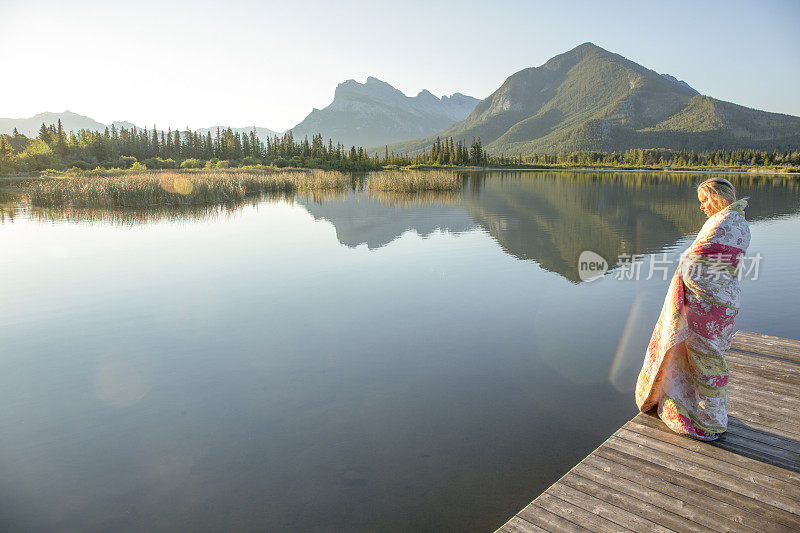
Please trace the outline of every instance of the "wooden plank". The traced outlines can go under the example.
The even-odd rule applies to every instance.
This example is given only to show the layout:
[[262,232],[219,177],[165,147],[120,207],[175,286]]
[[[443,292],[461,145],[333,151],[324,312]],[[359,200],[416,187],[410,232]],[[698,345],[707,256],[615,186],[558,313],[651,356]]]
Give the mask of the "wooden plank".
[[[517,514],[525,520],[551,531],[590,531],[581,524],[583,518],[587,526],[594,517],[586,515],[585,510],[578,508],[551,495],[544,493]],[[611,529],[598,529],[593,527],[592,530],[599,531],[611,531]],[[603,521],[597,520],[601,525]]]
[[786,450],[796,453],[800,453],[800,442],[777,435],[751,426],[740,419],[732,417],[729,412],[728,425],[729,431],[734,431],[739,435]]
[[770,521],[752,517],[737,507],[683,487],[679,484],[621,463],[605,458],[598,453],[588,457],[583,461],[587,466],[603,472],[608,480],[614,480],[621,491],[628,487],[632,490],[645,490],[649,500],[655,504],[699,524],[719,532],[740,531],[743,525],[759,531],[773,524]]
[[[718,440],[702,444],[729,451],[735,455],[739,455],[774,465],[783,469],[787,468],[797,473],[800,466],[800,454],[795,451],[788,450],[744,436],[738,433],[747,431],[731,425],[729,421],[728,430]],[[636,420],[651,427],[654,431],[672,435],[671,430],[665,426],[660,419],[644,414],[641,420],[638,416]],[[624,428],[638,431],[636,424],[625,424]]]
[[720,448],[729,451],[756,461],[760,461],[765,463],[796,472],[800,472],[800,457],[796,453],[773,447],[770,449],[765,447],[771,446],[757,441],[753,441],[730,432],[726,432],[724,436],[716,441],[709,443],[712,446]]
[[625,446],[642,454],[649,454],[652,461],[667,466],[679,465],[691,472],[693,476],[711,483],[728,488],[750,498],[755,498],[775,507],[796,515],[800,520],[800,502],[782,493],[781,489],[791,490],[789,483],[715,459],[655,440],[646,438],[636,433],[622,429],[608,441],[608,445]]
[[548,530],[526,521],[518,516],[514,516],[497,530],[506,533],[536,533],[547,532]]
[[[705,493],[719,499],[734,500],[744,509],[756,508],[754,512],[777,521],[787,526],[800,528],[800,516],[777,505],[771,497],[763,498],[761,493],[765,490],[755,490],[745,486],[740,486],[740,479],[735,479],[692,465],[676,462],[674,457],[645,447],[624,439],[615,437],[606,441],[606,447],[632,455],[646,462],[655,464],[682,474],[681,483],[690,486],[696,486],[695,481],[703,481],[706,487]],[[727,489],[726,493],[719,489]],[[729,493],[736,495],[732,498]]]
[[668,533],[669,529],[603,500],[594,495],[575,488],[565,483],[566,476],[560,482],[548,489],[549,493],[586,510],[593,514],[604,518],[616,524],[616,531],[620,526],[635,531],[656,531],[662,533]]
[[790,398],[772,393],[758,390],[747,384],[729,382],[728,387],[728,399],[741,402],[748,401],[769,409],[775,409],[778,413],[783,409],[788,410],[800,427],[800,399]]
[[586,492],[590,486],[596,487],[598,491],[594,495],[603,500],[676,531],[698,532],[717,531],[706,526],[693,521],[680,514],[685,508],[676,513],[660,504],[666,499],[665,495],[636,483],[629,483],[616,476],[606,476],[604,471],[592,467],[583,462],[578,465],[564,482],[576,489]]
[[[649,435],[622,428],[615,434],[615,438],[622,438],[654,450],[658,450],[679,459],[684,464],[690,462],[695,466],[739,480],[740,486],[751,490],[768,489],[774,492],[774,501],[785,509],[800,515],[800,485],[794,485],[784,477],[797,473],[756,461],[745,459],[737,460],[737,455],[727,451],[687,437],[642,426],[640,430],[650,432]],[[771,474],[764,473],[765,469]]]
[[729,378],[728,387],[739,385],[748,389],[747,395],[752,391],[759,391],[763,394],[768,395],[773,395],[783,401],[788,401],[793,405],[800,400],[800,390],[795,386],[781,383],[751,374],[736,372],[732,372]]
[[775,404],[758,401],[760,400],[749,395],[745,394],[743,395],[729,395],[728,403],[733,402],[737,404],[750,405],[757,408],[761,412],[769,413],[780,418],[782,420],[790,423],[792,427],[796,428],[800,426],[800,414],[796,411],[784,405]]
[[752,332],[748,332],[739,330],[732,338],[731,348],[737,350],[773,356],[795,361],[800,362],[800,341],[771,336]]
[[[729,416],[728,423],[728,430],[718,440],[707,443],[725,449],[732,449],[739,450],[743,447],[765,454],[769,457],[785,462],[793,470],[797,470],[796,467],[800,458],[800,442],[779,436],[774,433],[754,428],[736,418]],[[647,413],[640,413],[635,419],[640,418],[644,421],[652,420],[651,425],[659,429],[669,431],[653,410]]]
[[756,354],[730,349],[724,355],[726,360],[732,359],[735,360],[741,360],[760,368],[769,368],[783,372],[794,373],[800,373],[800,363],[793,361],[784,360],[779,358],[761,356]]
[[728,414],[736,417],[748,423],[755,424],[759,424],[771,432],[795,440],[800,440],[800,435],[797,424],[788,419],[784,416],[768,408],[753,402],[746,401],[739,398],[729,398],[727,408]]
[[783,363],[775,359],[767,359],[750,356],[729,351],[725,355],[726,361],[730,370],[737,372],[747,373],[784,383],[789,383],[795,385],[800,385],[800,372],[787,367],[789,363]]
[[[783,429],[774,427],[769,425],[770,421],[765,420],[754,414],[749,412],[746,406],[742,407],[735,404],[732,405],[729,400],[727,408],[729,419],[729,426],[732,420],[736,420],[740,423],[745,424],[752,429],[774,435],[778,437],[790,440],[795,443],[800,440],[797,435]],[[780,425],[779,421],[777,424]]]
[[[749,470],[782,480],[789,484],[789,488],[792,492],[791,496],[800,501],[800,473],[767,463],[751,459],[717,446],[676,434],[662,424],[658,424],[649,417],[637,417],[623,427],[627,430],[634,431],[643,435],[705,456]],[[781,486],[776,488],[781,491]]]
[[598,457],[626,465],[634,471],[652,475],[676,486],[686,500],[690,500],[700,506],[713,505],[709,508],[711,512],[722,513],[738,523],[762,531],[771,530],[775,527],[786,528],[782,531],[796,531],[792,526],[795,522],[792,515],[730,490],[696,478],[680,470],[669,468],[629,453],[609,443],[594,454]]

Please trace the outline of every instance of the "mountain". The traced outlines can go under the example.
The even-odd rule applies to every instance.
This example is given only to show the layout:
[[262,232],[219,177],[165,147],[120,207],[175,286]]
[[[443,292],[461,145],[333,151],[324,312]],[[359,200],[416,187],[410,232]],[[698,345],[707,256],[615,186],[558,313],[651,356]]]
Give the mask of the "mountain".
[[[481,138],[483,146],[491,153],[513,155],[581,150],[621,151],[631,148],[664,148],[693,150],[755,148],[797,148],[800,144],[800,117],[755,110],[702,95],[686,83],[666,74],[661,74],[590,43],[585,43],[572,50],[554,57],[541,66],[526,68],[512,75],[493,93],[477,105],[470,115],[460,122],[440,131],[436,135],[470,142],[473,136]],[[392,145],[390,149],[397,153],[421,151],[435,140],[434,136]],[[371,152],[384,149],[377,142]]]
[[337,85],[332,103],[321,110],[315,109],[300,123],[291,130],[296,140],[319,133],[326,139],[330,138],[347,146],[377,146],[429,135],[465,118],[480,100],[460,93],[438,98],[425,89],[414,97],[409,97],[391,85],[373,77],[368,77],[364,84],[349,80]]
[[0,118],[0,133],[11,134],[16,127],[19,133],[28,137],[36,137],[42,124],[56,124],[60,118],[63,127],[67,131],[76,131],[82,129],[86,129],[103,131],[106,126],[88,117],[68,111],[61,113],[43,112],[28,118]]
[[[115,121],[108,125],[98,122],[91,118],[68,111],[61,113],[44,112],[29,118],[0,118],[0,134],[11,134],[16,126],[18,132],[30,138],[37,136],[42,123],[47,125],[56,124],[60,118],[64,131],[77,131],[81,129],[88,129],[94,131],[104,131],[106,127],[111,127],[131,129],[145,129],[127,121]],[[263,141],[278,133],[267,128],[251,126],[253,127],[231,128],[234,132],[247,133],[255,129],[258,137]],[[221,131],[229,126],[215,126],[208,128],[202,128],[195,130],[203,134],[211,131],[213,136],[218,127]]]

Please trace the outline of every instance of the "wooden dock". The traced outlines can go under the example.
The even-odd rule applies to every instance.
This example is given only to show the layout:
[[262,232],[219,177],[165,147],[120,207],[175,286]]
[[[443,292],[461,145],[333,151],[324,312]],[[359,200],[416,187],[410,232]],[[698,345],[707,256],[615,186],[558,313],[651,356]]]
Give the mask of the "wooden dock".
[[676,434],[665,427],[654,411],[637,414],[589,455],[501,527],[498,532],[561,531],[738,531],[779,532],[800,531],[800,341],[740,331],[734,335],[732,345],[726,357],[730,371],[728,408],[729,420],[728,430],[715,441],[705,442]]

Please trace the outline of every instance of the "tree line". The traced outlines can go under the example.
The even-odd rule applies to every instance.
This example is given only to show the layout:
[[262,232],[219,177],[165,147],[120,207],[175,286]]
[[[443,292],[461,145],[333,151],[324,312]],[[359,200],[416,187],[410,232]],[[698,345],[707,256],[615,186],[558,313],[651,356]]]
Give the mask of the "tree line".
[[504,155],[490,155],[482,148],[480,138],[473,138],[469,149],[463,141],[456,141],[451,137],[443,139],[437,137],[436,141],[419,155],[412,158],[386,153],[384,159],[394,164],[443,165],[465,165],[511,167],[527,167],[531,166],[548,167],[574,167],[578,166],[595,167],[645,168],[752,167],[800,167],[800,150],[768,151],[748,149],[695,151],[664,149],[630,149],[622,152],[576,151],[555,153],[508,156]]
[[295,139],[291,131],[262,140],[252,131],[244,133],[227,128],[203,134],[189,129],[182,131],[111,127],[102,132],[83,129],[76,132],[66,132],[59,119],[58,124],[42,125],[36,138],[30,139],[15,130],[12,135],[0,135],[0,173],[28,172],[49,169],[137,168],[142,169],[185,168],[221,168],[231,166],[271,165],[344,170],[374,170],[386,167],[427,166],[570,167],[655,168],[800,167],[800,151],[716,150],[699,152],[682,150],[656,149],[631,149],[621,152],[577,151],[552,154],[534,154],[522,156],[490,155],[483,147],[480,137],[468,141],[439,137],[428,147],[414,155],[392,153],[386,145],[383,154],[370,154],[362,147],[346,147],[329,139],[325,142],[321,134],[299,140]]
[[217,168],[231,166],[270,165],[281,167],[289,166],[346,170],[373,170],[382,167],[378,154],[369,157],[363,147],[347,147],[328,138],[327,144],[320,134],[297,141],[290,131],[281,136],[276,135],[263,141],[256,135],[255,130],[246,133],[236,132],[229,128],[203,134],[188,129],[184,131],[167,130],[109,127],[102,132],[83,129],[76,132],[65,132],[60,120],[55,124],[47,125],[43,123],[36,138],[30,140],[15,129],[12,135],[0,135],[0,172],[19,172],[76,167],[80,169],[109,168],[130,168],[136,163],[148,169],[173,168]]

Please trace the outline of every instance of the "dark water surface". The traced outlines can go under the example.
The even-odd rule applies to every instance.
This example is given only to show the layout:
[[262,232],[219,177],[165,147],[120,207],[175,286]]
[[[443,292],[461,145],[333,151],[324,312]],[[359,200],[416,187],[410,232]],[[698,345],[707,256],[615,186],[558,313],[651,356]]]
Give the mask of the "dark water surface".
[[[648,277],[655,258],[675,261],[705,220],[692,187],[707,176],[645,173],[492,172],[469,174],[462,193],[408,196],[362,192],[285,200],[258,200],[240,206],[157,212],[46,212],[4,206],[0,217],[0,530],[114,530],[487,531],[499,526],[636,414],[633,386],[669,281],[659,271]],[[732,177],[742,196],[750,196],[751,246],[747,256],[762,255],[757,277],[745,275],[738,328],[799,339],[800,191],[797,178]],[[632,270],[619,264],[600,280],[580,281],[578,254],[590,249],[616,265],[619,254],[643,254],[639,279],[624,279]]]

